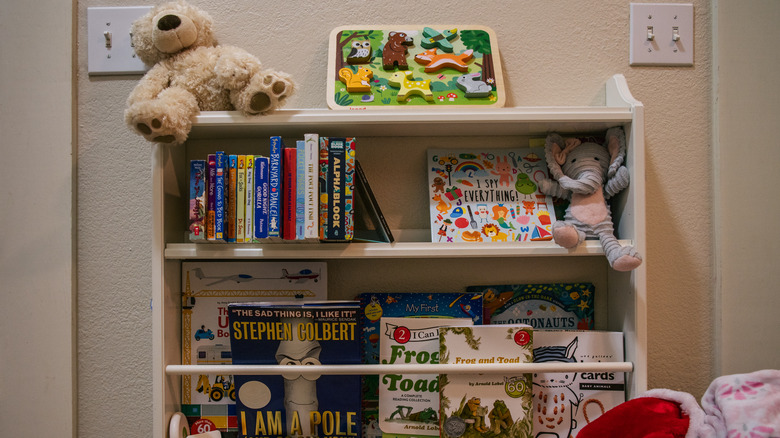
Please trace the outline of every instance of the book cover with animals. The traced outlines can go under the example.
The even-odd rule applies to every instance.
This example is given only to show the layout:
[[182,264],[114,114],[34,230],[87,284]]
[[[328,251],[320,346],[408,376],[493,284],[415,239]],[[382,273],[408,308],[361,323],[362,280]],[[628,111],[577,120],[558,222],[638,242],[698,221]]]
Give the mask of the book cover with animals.
[[[440,375],[440,418],[443,438],[527,438],[532,436],[532,378],[530,374],[508,372],[504,373],[469,374],[451,373]],[[488,325],[468,327],[439,327],[440,364],[516,364],[533,362],[534,328],[524,324]]]
[[[232,302],[287,300],[323,300],[327,298],[327,264],[323,262],[258,262],[254,261],[230,262],[196,262],[184,261],[182,267],[182,365],[216,365],[232,363],[228,322],[228,304]],[[235,413],[235,387],[232,375],[188,375],[182,376],[182,411],[187,417],[192,430],[219,430],[223,432],[237,431],[237,419]]]
[[[342,364],[360,364],[359,319],[360,308],[358,301],[320,301],[316,302],[299,302],[231,303],[228,308],[230,328],[230,341],[234,364],[301,365]],[[299,371],[289,371],[279,375],[236,375],[237,400],[236,409],[239,426],[239,436],[245,438],[309,437],[357,437],[361,435],[360,412],[360,375],[309,374]]]
[[188,210],[189,216],[189,239],[192,241],[206,240],[206,214],[207,204],[206,191],[207,165],[205,160],[190,160],[190,183],[189,206]]
[[[359,295],[362,313],[362,364],[379,364],[380,318],[385,317],[448,318],[469,318],[476,324],[482,324],[482,295],[478,293],[458,293],[390,292],[367,292]],[[364,375],[362,381],[363,417],[363,426],[364,436],[371,437],[381,436],[382,432],[379,426],[379,377],[374,374]]]
[[547,166],[543,158],[544,150],[540,148],[516,148],[512,149],[468,149],[456,150],[428,149],[428,176],[430,208],[431,241],[444,243],[457,242],[531,242],[552,240],[552,225],[556,220],[552,197],[541,193],[538,184],[541,179],[549,176]]
[[496,324],[519,323],[528,324],[537,329],[568,329],[593,330],[595,325],[594,308],[595,288],[592,283],[581,282],[577,283],[552,283],[472,286],[467,287],[468,292],[483,294],[483,312],[484,324]]
[[[379,424],[383,437],[390,438],[425,436],[439,436],[439,420],[438,416],[439,400],[438,374],[396,374],[379,375]],[[422,318],[382,317],[380,321],[380,363],[385,364],[439,364],[439,345],[438,328],[442,326],[458,326],[473,325],[471,318]]]
[[505,90],[497,39],[492,29],[482,26],[436,25],[400,25],[392,27],[366,26],[343,26],[332,30],[329,40],[327,92],[329,108],[339,110],[369,110],[413,106],[418,109],[424,107],[432,110],[471,107],[503,107],[505,100]]
[[[533,374],[534,414],[534,436],[543,436],[576,437],[579,430],[609,410],[625,401],[625,373],[613,372],[583,372],[581,373],[537,373]],[[534,363],[558,362],[565,363],[590,362],[624,362],[624,341],[622,332],[562,330],[535,330],[534,335]]]

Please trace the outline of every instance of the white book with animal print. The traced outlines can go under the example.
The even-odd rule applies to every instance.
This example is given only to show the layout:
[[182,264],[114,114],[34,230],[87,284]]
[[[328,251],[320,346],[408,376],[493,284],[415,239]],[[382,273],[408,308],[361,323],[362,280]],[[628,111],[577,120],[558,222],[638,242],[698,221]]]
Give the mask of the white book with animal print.
[[[581,373],[535,373],[533,377],[534,425],[534,436],[576,438],[578,431],[610,409],[625,401],[625,373],[611,372],[583,372]],[[535,330],[534,335],[534,363],[557,362],[569,363],[584,362],[619,362],[624,360],[623,332],[615,332],[584,330]]]
[[[532,436],[532,374],[507,372],[505,373],[468,374],[456,373],[439,375],[440,397],[441,438],[526,438]],[[467,327],[439,327],[440,359],[441,364],[511,364],[528,363],[532,361],[534,334],[532,326],[523,324],[507,324],[503,325],[486,325]]]
[[488,149],[428,149],[428,173],[431,237],[431,242],[527,242],[552,240],[552,225],[556,219],[552,196],[541,193],[538,182],[549,177],[543,148]]

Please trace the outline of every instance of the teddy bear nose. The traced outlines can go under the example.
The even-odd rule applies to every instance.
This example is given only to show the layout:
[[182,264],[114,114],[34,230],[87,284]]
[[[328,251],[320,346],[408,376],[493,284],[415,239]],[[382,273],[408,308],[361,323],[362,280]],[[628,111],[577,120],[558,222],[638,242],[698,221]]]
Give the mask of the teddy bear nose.
[[165,31],[175,29],[181,24],[181,19],[176,15],[164,15],[158,22],[157,26],[159,30]]

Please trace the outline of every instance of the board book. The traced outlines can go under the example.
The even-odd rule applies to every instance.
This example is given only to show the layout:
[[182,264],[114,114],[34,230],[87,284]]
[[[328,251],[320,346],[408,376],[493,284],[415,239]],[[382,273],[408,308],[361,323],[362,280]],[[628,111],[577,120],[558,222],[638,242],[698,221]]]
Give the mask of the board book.
[[[287,365],[360,364],[359,319],[359,303],[355,301],[320,301],[291,303],[276,302],[256,303],[233,303],[229,305],[230,338],[234,364]],[[237,401],[237,415],[239,419],[239,436],[244,438],[299,437],[360,437],[360,375],[317,375],[289,372],[280,375],[236,375]]]
[[338,27],[331,32],[329,39],[327,97],[329,108],[339,110],[365,110],[409,107],[447,110],[469,107],[503,107],[506,95],[497,39],[492,29],[483,26],[465,25],[430,25],[385,26],[359,25]]
[[[527,438],[532,436],[532,375],[508,371],[503,373],[469,374],[453,373],[441,374],[439,378],[440,392],[440,418],[443,438]],[[506,325],[487,325],[468,327],[439,327],[440,359],[441,364],[507,364],[530,363],[533,358],[534,332],[530,326],[522,324]]]
[[[380,320],[383,317],[454,318],[470,318],[474,324],[482,324],[482,295],[478,293],[441,293],[407,292],[398,293],[386,292],[367,292],[359,295],[362,313],[362,364],[379,364]],[[370,374],[363,376],[362,384],[363,414],[363,429],[365,435],[380,435],[378,404],[379,394],[379,380],[377,375]]]
[[[579,430],[609,410],[625,401],[625,373],[613,372],[583,372],[581,373],[535,373],[533,377],[534,395],[534,432],[535,436],[545,436],[576,437]],[[561,330],[535,330],[534,335],[534,363],[561,362],[567,363],[586,362],[619,362],[624,360],[623,334],[621,332]]]
[[[379,375],[379,424],[383,437],[388,438],[424,436],[440,436],[438,415],[439,401],[438,374],[402,374]],[[473,325],[471,318],[422,318],[382,317],[380,321],[380,363],[385,364],[439,364],[439,345],[438,328],[442,326],[458,326]]]
[[457,242],[526,242],[552,241],[552,225],[556,220],[552,197],[541,193],[538,186],[541,179],[550,177],[543,156],[545,151],[540,148],[488,149],[475,148],[471,149],[429,149],[427,157],[428,189],[430,208],[431,241],[444,243]]
[[[228,365],[232,363],[227,312],[229,303],[264,300],[323,300],[327,298],[327,264],[322,262],[196,262],[184,261],[182,267],[182,365]],[[231,432],[237,431],[237,419],[235,415],[235,395],[233,375],[187,375],[182,376],[182,411],[186,416],[192,430]]]
[[467,287],[468,292],[483,294],[483,315],[485,324],[527,323],[536,329],[575,329],[592,330],[595,325],[594,305],[595,289],[593,283],[582,282],[578,283],[552,283],[474,286]]

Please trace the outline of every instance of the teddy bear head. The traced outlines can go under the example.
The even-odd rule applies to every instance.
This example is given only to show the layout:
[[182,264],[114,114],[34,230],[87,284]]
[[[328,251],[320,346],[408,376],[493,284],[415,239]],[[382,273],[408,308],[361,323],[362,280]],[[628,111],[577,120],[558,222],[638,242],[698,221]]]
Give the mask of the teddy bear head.
[[189,49],[200,47],[212,47],[218,45],[212,30],[212,19],[207,13],[180,0],[181,1],[167,3],[156,6],[146,14],[134,21],[131,30],[134,49],[138,57],[147,65],[153,65],[163,60]]

